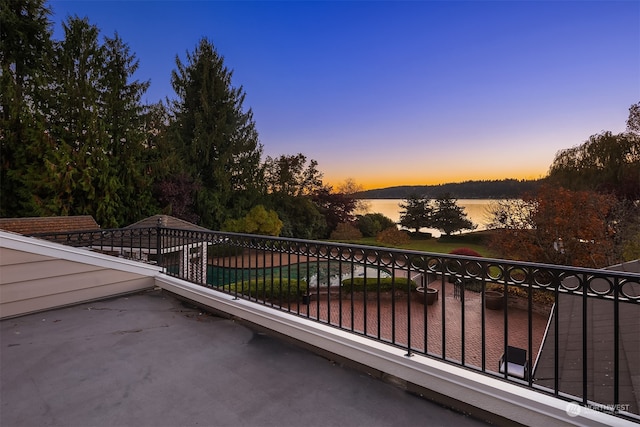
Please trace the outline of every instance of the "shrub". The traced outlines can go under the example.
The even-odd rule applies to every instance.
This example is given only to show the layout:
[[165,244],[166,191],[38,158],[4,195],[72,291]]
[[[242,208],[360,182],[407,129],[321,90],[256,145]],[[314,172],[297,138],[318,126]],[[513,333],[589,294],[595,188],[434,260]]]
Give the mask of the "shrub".
[[462,248],[457,248],[449,252],[449,254],[461,255],[478,257],[482,257],[482,255],[472,249],[464,247],[460,247]]
[[348,293],[355,292],[361,292],[365,290],[368,292],[376,292],[379,290],[383,292],[394,290],[406,290],[409,283],[411,290],[415,290],[417,287],[415,281],[405,278],[379,278],[375,277],[367,278],[358,277],[356,278],[351,278],[343,280],[342,283],[343,290]]
[[330,238],[332,240],[357,240],[363,237],[362,233],[354,226],[348,223],[339,223],[334,231],[331,233]]
[[376,239],[378,242],[392,245],[397,246],[407,244],[411,241],[408,235],[405,231],[399,230],[395,227],[390,227],[377,234]]
[[283,226],[283,222],[279,218],[277,212],[272,210],[268,210],[262,205],[257,205],[250,210],[244,218],[228,219],[223,225],[223,230],[228,231],[242,233],[257,234],[275,236],[279,236]]
[[241,294],[264,300],[278,301],[283,302],[297,302],[302,296],[307,294],[308,287],[306,282],[293,279],[265,278],[252,278],[244,282],[238,282],[234,283],[229,286],[229,292]]
[[[554,292],[549,290],[537,289],[532,289],[532,299],[534,303],[538,303],[547,305],[551,305],[555,302],[554,296]],[[517,286],[507,286],[507,291],[508,295],[515,296],[523,298],[528,298],[528,289]],[[504,292],[504,286],[499,284],[492,283],[486,285],[486,290],[496,291],[500,292]]]
[[363,236],[368,237],[374,237],[380,232],[388,228],[397,226],[396,225],[393,220],[380,213],[369,213],[358,217],[357,226]]
[[409,235],[412,240],[427,240],[433,238],[433,234],[429,232],[423,232],[419,231],[417,232],[409,232]]

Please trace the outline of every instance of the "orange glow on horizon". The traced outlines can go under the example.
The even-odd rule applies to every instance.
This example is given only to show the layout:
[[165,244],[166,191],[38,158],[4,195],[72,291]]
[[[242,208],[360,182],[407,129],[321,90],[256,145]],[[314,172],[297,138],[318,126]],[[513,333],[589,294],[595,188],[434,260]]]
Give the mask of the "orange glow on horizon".
[[498,180],[510,179],[525,180],[531,180],[540,179],[546,176],[546,172],[535,171],[515,173],[510,173],[502,171],[497,171],[492,174],[490,173],[469,175],[465,176],[453,173],[426,177],[396,175],[390,176],[354,176],[338,178],[333,174],[325,174],[324,183],[336,188],[347,179],[351,179],[364,190],[378,189],[399,186],[412,186],[435,185],[473,181]]

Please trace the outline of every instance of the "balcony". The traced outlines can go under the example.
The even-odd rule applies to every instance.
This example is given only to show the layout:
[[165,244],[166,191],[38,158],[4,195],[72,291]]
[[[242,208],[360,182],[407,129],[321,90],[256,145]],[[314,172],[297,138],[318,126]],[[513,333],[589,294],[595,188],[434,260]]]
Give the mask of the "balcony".
[[[247,377],[292,398],[288,405],[270,407],[262,400],[246,412],[255,414],[278,413],[280,424],[292,414],[310,425],[332,423],[304,418],[327,406],[341,408],[347,396],[326,402],[326,393],[318,392],[344,379],[304,387],[310,371],[326,374],[311,361],[254,367],[255,359],[243,360],[243,335],[269,342],[263,358],[277,360],[282,353],[301,351],[296,347],[276,347],[272,334],[291,340],[331,359],[353,366],[431,400],[493,423],[615,425],[638,423],[638,378],[640,275],[636,272],[581,269],[310,241],[156,227],[64,233],[39,236],[68,246],[2,233],[3,272],[0,287],[2,303],[2,341],[14,352],[27,344],[23,336],[17,337],[10,323],[53,324],[54,329],[77,323],[88,329],[78,335],[80,342],[107,330],[121,342],[135,343],[141,332],[148,330],[147,322],[134,320],[148,312],[146,308],[119,309],[122,299],[82,305],[82,313],[101,312],[133,317],[116,329],[113,318],[104,324],[90,318],[64,321],[64,311],[46,312],[48,308],[147,289],[157,289],[128,299],[148,302],[162,300],[173,309],[152,311],[159,339],[165,344],[159,352],[166,364],[195,382],[212,367],[232,358],[247,369]],[[196,355],[215,351],[214,338],[198,344],[168,334],[175,316],[188,316],[193,325],[221,323],[207,314],[208,310],[246,323],[268,335],[245,329],[228,334],[224,340],[241,345],[228,349],[235,354],[215,355],[205,362]],[[81,384],[94,378],[112,378],[115,383],[122,380],[122,397],[103,405],[130,404],[126,390],[144,385],[145,376],[134,367],[111,366],[98,358],[93,369],[71,380],[70,384]],[[399,411],[421,425],[426,407],[429,413],[457,417],[456,413],[412,401],[411,409]],[[499,364],[513,347],[526,353],[524,365]],[[35,399],[36,390],[18,386],[26,371],[10,382],[22,392],[19,402]],[[487,309],[488,290],[503,290],[499,310]],[[438,298],[429,305],[426,293],[417,293],[416,286],[438,290]],[[3,353],[3,417],[7,392],[6,347]],[[64,358],[78,353],[62,347],[52,366],[64,365]],[[175,296],[203,310],[180,312]],[[167,393],[174,374],[153,377]],[[227,419],[229,424],[253,424],[258,418]],[[141,378],[118,380],[121,369],[124,376],[129,368]],[[439,422],[443,424],[475,422],[471,417]],[[404,408],[404,395],[385,414]],[[359,390],[382,386],[377,382],[353,388]],[[126,355],[138,348],[132,345],[118,350]],[[195,385],[200,389],[211,399],[211,387]],[[144,350],[138,361],[157,357]],[[386,391],[377,397],[384,400],[398,392]],[[224,394],[236,395],[231,380]],[[180,390],[188,386],[178,380],[173,386]],[[377,424],[394,424],[397,414],[388,423],[379,418]],[[192,370],[181,365],[196,359]],[[375,414],[380,404],[362,414]],[[370,284],[358,290],[353,282]],[[39,333],[31,330],[28,343]],[[185,410],[179,397],[175,407]],[[308,393],[318,400],[305,400]],[[178,424],[189,418],[174,418]],[[59,397],[72,391],[71,385]]]

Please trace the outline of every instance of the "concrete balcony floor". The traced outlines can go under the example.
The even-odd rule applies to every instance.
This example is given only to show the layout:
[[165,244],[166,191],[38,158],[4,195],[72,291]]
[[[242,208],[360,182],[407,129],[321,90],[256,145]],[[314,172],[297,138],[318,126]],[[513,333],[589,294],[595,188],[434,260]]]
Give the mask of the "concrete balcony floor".
[[302,348],[230,320],[211,315],[184,303],[164,291],[151,291],[4,320],[0,324],[0,426],[345,426],[477,426],[485,423],[408,393],[393,385],[371,377],[357,370],[341,366]]

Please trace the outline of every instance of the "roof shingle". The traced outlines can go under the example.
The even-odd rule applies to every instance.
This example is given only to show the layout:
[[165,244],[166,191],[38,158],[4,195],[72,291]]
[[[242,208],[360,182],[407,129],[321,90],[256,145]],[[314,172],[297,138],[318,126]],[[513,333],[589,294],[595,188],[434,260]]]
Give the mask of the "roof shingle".
[[0,218],[0,229],[3,230],[25,235],[54,232],[61,232],[83,230],[95,230],[101,228],[91,215],[82,215],[80,216],[63,216],[41,217],[9,218]]

